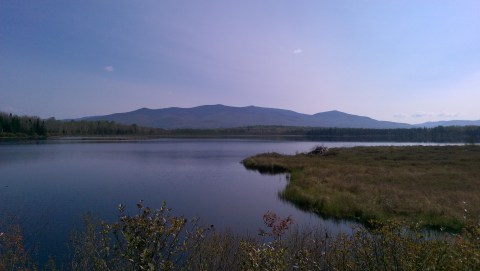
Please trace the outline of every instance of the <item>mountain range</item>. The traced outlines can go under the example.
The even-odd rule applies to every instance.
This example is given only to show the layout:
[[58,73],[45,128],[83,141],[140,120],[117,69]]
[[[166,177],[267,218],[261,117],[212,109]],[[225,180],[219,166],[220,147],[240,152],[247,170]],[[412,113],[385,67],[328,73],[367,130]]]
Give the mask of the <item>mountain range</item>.
[[480,125],[480,121],[456,121],[430,122],[414,125],[403,123],[376,120],[368,117],[349,114],[338,111],[331,111],[323,112],[311,115],[294,112],[289,110],[258,107],[254,106],[238,107],[227,106],[218,104],[220,105],[206,105],[190,108],[183,108],[173,107],[161,109],[153,109],[143,108],[130,112],[110,114],[111,115],[85,117],[80,119],[93,121],[102,120],[113,121],[124,124],[136,124],[140,126],[157,128],[172,129],[182,129],[186,128],[197,129],[205,129],[228,128],[261,125],[296,126],[311,127],[363,128],[383,129],[406,128],[445,126],[453,126]]

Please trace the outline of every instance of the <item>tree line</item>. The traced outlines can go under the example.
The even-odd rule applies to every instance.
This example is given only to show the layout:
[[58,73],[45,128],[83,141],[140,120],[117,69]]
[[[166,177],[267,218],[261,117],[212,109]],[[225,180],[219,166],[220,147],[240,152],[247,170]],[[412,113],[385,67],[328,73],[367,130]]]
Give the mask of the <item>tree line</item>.
[[132,136],[136,135],[140,136],[157,135],[163,135],[165,130],[156,128],[148,128],[139,126],[135,124],[129,125],[121,124],[110,121],[87,121],[83,120],[77,121],[73,120],[67,121],[61,121],[51,118],[46,120],[47,131],[49,136]]
[[168,130],[157,128],[142,127],[135,124],[128,125],[116,123],[112,121],[58,120],[54,118],[44,119],[34,116],[19,116],[0,112],[0,137],[35,137],[64,136],[143,136],[166,137],[276,137],[292,139],[322,141],[364,141],[403,142],[458,142],[475,144],[480,141],[480,126],[453,126],[429,128],[376,129],[350,128],[324,128],[280,126],[253,126],[233,128],[203,129],[184,129]]
[[214,129],[179,129],[170,131],[170,135],[185,136],[196,136],[203,137],[228,136],[279,137],[302,140],[325,141],[362,141],[371,142],[375,141],[386,142],[448,142],[475,143],[480,142],[480,126],[440,126],[433,128],[413,128],[391,129],[348,128],[326,128],[304,127],[272,126],[251,126],[247,127]]
[[112,121],[77,121],[73,120],[67,121],[56,120],[55,118],[44,119],[34,116],[21,116],[10,114],[0,112],[0,137],[7,138],[45,138],[51,136],[110,136],[141,135],[159,135],[165,132],[163,129],[149,128],[141,127],[135,124],[129,125],[119,124]]
[[19,116],[0,112],[0,136],[6,137],[23,136],[46,136],[47,132],[45,121],[40,119],[39,117],[23,116]]
[[317,128],[309,130],[305,134],[309,139],[327,141],[373,141],[396,142],[443,142],[447,143],[460,142],[473,144],[480,141],[480,126],[440,126],[432,128],[420,128],[398,129],[369,129],[347,128]]

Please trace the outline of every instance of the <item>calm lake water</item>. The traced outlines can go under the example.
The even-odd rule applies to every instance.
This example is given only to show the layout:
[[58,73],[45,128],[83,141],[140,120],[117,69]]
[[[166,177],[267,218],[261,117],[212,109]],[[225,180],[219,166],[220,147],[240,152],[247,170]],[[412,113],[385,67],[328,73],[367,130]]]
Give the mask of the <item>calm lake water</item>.
[[134,215],[134,206],[140,199],[150,208],[159,208],[165,200],[175,213],[189,218],[195,216],[219,229],[229,228],[238,232],[255,234],[262,225],[262,216],[268,209],[284,217],[291,215],[297,225],[323,225],[332,231],[349,230],[348,223],[322,219],[317,216],[302,211],[278,198],[278,193],[287,185],[285,175],[268,176],[244,169],[240,161],[249,156],[265,152],[276,152],[288,154],[308,151],[316,145],[322,144],[329,147],[367,145],[413,145],[389,143],[350,143],[247,140],[195,139],[163,139],[142,141],[104,141],[66,140],[19,143],[11,142],[0,143],[0,217],[8,223],[15,221],[21,224],[28,244],[38,244],[42,261],[49,255],[64,256],[71,230],[82,226],[82,215],[89,212],[105,220],[113,221],[116,217],[118,204],[123,203]]

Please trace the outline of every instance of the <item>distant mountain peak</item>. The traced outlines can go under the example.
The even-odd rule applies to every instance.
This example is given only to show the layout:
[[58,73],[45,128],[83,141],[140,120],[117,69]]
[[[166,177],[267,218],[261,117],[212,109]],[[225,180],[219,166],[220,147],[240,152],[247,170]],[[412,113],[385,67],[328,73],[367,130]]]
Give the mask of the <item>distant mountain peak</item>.
[[411,128],[412,126],[408,124],[382,121],[378,121],[367,117],[348,114],[337,110],[333,110],[312,115],[304,114],[289,110],[252,106],[238,107],[228,106],[221,104],[215,104],[213,105],[205,105],[189,108],[170,107],[170,108],[157,109],[141,108],[132,112],[119,113],[103,116],[98,116],[82,118],[88,120],[106,120],[126,124],[136,124],[142,126],[169,129],[189,128],[200,129],[227,128],[264,125],[291,126],[316,127],[357,128]]
[[326,111],[322,113],[335,113],[348,114],[337,110],[328,110],[330,111]]
[[144,107],[139,109],[138,109],[134,111],[131,112],[134,112],[149,111],[153,110],[152,109]]
[[322,114],[327,115],[352,115],[350,114],[336,110],[329,110],[331,111],[320,112],[313,115],[318,115]]
[[230,107],[222,104],[214,104],[212,105],[203,105],[195,107],[192,108],[199,108],[214,107],[219,107],[221,108]]

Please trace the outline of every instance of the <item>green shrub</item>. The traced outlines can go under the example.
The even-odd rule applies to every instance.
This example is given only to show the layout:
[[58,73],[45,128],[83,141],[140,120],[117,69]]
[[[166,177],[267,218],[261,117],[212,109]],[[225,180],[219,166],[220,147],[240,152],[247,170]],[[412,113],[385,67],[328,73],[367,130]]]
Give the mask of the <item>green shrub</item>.
[[[427,232],[417,224],[413,225],[396,221],[379,224],[371,221],[372,229],[361,226],[352,228],[351,232],[333,235],[321,227],[305,228],[291,227],[293,222],[290,217],[282,218],[271,212],[267,212],[264,217],[266,229],[262,230],[255,236],[236,234],[228,231],[216,232],[213,227],[200,227],[196,219],[189,221],[180,216],[173,216],[165,204],[158,210],[153,210],[138,203],[138,213],[132,216],[127,214],[121,205],[118,222],[108,223],[86,216],[84,230],[74,234],[72,240],[72,258],[67,270],[477,270],[480,265],[480,225],[471,219],[460,235],[442,232]],[[24,247],[22,237],[18,227],[0,227],[0,270],[39,270]],[[56,270],[55,262],[50,260],[43,270]]]
[[73,245],[74,252],[72,266],[73,270],[178,270],[184,266],[189,253],[195,249],[204,237],[207,230],[197,226],[195,218],[189,222],[184,218],[170,215],[171,209],[167,208],[165,204],[159,209],[154,211],[137,203],[138,214],[134,216],[127,215],[123,206],[119,205],[119,220],[113,223],[95,222],[90,218],[86,219],[85,232],[75,234]]

